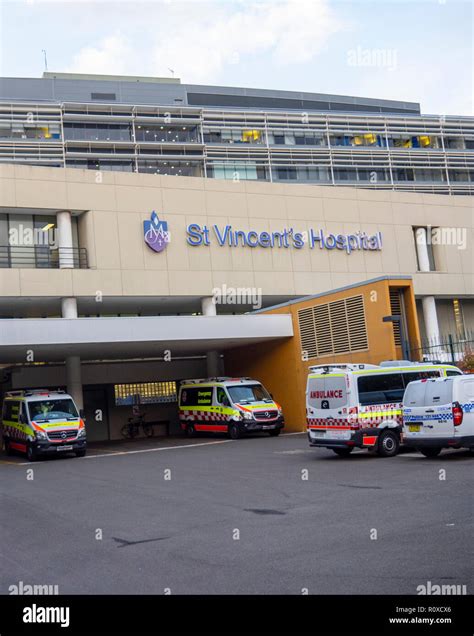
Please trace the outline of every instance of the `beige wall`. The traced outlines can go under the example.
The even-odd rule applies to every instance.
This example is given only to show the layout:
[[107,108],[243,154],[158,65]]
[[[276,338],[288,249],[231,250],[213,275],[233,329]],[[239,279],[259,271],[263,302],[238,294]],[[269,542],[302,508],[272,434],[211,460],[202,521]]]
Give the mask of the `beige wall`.
[[[263,295],[301,295],[318,293],[386,274],[412,274],[417,271],[412,226],[428,224],[469,228],[467,250],[459,250],[454,246],[436,247],[436,256],[441,272],[413,274],[415,294],[461,296],[474,295],[473,230],[473,201],[471,197],[415,194],[332,187],[244,182],[236,183],[219,180],[106,172],[4,165],[0,169],[0,207],[15,207],[83,210],[79,228],[82,245],[87,248],[91,270],[46,270],[0,269],[0,296],[93,296],[99,290],[106,296],[209,295],[213,287],[225,283],[229,286],[261,287]],[[383,233],[384,244],[382,252],[356,252],[349,256],[339,250],[262,248],[192,247],[186,244],[185,227],[192,222],[209,225],[230,223],[235,228],[275,231],[291,225],[299,231],[321,228],[329,233],[351,233],[358,230]],[[152,210],[168,222],[173,239],[164,253],[155,254],[143,242],[142,222],[149,217]]]

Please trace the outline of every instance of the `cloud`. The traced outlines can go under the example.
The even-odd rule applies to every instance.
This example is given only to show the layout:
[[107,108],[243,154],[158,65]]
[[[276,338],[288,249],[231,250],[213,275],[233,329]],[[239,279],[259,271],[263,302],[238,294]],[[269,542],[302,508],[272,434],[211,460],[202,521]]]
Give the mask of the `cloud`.
[[160,43],[154,47],[152,55],[158,74],[172,64],[184,81],[194,83],[215,81],[224,74],[226,66],[268,54],[273,63],[280,66],[289,66],[309,61],[317,55],[331,36],[343,27],[324,0],[274,0],[270,2],[247,1],[231,5],[232,10],[215,12],[211,11],[199,21],[180,20],[169,33],[160,39]]
[[232,1],[212,0],[196,2],[184,0],[179,2],[138,2],[133,5],[134,15],[129,14],[130,5],[118,3],[116,9],[122,16],[127,13],[129,20],[122,21],[118,32],[82,49],[75,55],[69,71],[73,72],[169,76],[169,68],[173,68],[178,76],[185,82],[192,83],[214,82],[224,76],[228,67],[239,63],[250,63],[260,56],[264,56],[275,66],[286,67],[311,61],[326,45],[332,35],[344,28],[342,22],[330,8],[328,0],[244,0]]
[[127,38],[119,34],[106,37],[96,46],[89,46],[80,50],[78,54],[74,56],[72,65],[66,70],[69,72],[102,74],[123,74],[127,72],[127,61],[131,53],[131,48]]

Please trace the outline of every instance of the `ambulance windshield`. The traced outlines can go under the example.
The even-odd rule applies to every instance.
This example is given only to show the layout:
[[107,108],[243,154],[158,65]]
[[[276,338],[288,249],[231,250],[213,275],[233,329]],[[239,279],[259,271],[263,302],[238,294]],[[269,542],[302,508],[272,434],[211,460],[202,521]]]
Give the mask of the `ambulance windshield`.
[[30,419],[38,422],[44,421],[63,419],[78,419],[78,414],[76,408],[73,402],[70,398],[64,398],[62,399],[48,399],[29,402],[28,406],[30,414]]
[[233,402],[242,404],[256,402],[273,402],[272,398],[263,386],[259,384],[248,385],[226,386]]

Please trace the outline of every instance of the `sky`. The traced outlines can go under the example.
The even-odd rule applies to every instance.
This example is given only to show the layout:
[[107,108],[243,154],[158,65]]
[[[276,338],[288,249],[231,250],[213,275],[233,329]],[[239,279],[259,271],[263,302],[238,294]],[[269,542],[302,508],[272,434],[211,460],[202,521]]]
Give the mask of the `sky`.
[[171,77],[179,77],[183,83],[263,88],[384,98],[421,103],[422,114],[473,115],[474,78],[473,3],[462,0],[187,0],[54,0],[0,0],[0,75],[10,77],[41,77],[45,68],[44,49],[49,71]]

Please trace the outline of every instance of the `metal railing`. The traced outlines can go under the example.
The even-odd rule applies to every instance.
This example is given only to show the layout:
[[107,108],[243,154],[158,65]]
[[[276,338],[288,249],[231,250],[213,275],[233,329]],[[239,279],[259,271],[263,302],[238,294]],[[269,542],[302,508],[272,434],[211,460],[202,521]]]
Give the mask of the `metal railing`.
[[88,269],[87,249],[75,247],[69,248],[64,247],[53,249],[47,246],[24,246],[0,245],[0,268],[13,268],[56,269],[63,268]]
[[437,361],[455,364],[461,366],[467,355],[474,354],[474,332],[468,330],[461,334],[450,334],[442,335],[436,339],[425,339],[420,348],[415,348],[411,349],[411,355],[414,360],[418,359],[425,361]]

